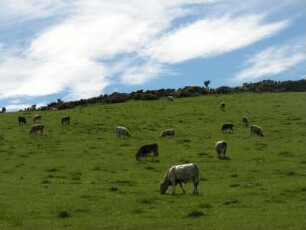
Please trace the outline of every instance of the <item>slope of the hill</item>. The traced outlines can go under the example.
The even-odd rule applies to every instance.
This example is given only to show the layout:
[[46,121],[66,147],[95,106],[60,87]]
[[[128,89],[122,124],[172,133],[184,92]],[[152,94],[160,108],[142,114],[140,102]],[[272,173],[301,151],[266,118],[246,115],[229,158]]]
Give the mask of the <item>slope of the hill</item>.
[[[155,101],[131,101],[121,104],[95,105],[62,111],[40,111],[45,129],[44,136],[30,136],[28,132],[32,123],[30,118],[35,112],[12,113],[0,114],[0,229],[251,229],[305,229],[306,157],[305,147],[306,129],[306,93],[268,93],[266,94],[246,94],[214,95],[177,99],[172,103],[162,99]],[[168,166],[196,161],[200,168],[201,179],[198,196],[192,196],[192,183],[185,185],[186,192],[183,196],[178,185],[176,189],[177,195],[170,195],[171,187],[165,196],[159,194],[159,184]],[[135,161],[135,155],[140,144],[158,142],[160,150],[159,162],[143,161]],[[228,156],[231,160],[217,160],[213,144],[222,138],[228,141]],[[242,124],[242,116],[247,116],[252,124],[260,125],[264,131],[265,137],[250,136],[250,129]],[[113,134],[116,125],[126,126],[131,131],[132,137],[128,139],[120,139]],[[174,128],[177,135],[173,138],[160,138],[159,133],[166,128]],[[234,133],[221,133],[220,126],[226,122],[234,123]],[[63,115],[71,115],[72,121],[70,125],[62,126],[59,121]],[[20,114],[28,119],[28,125],[18,126],[17,118]],[[225,111],[219,111],[219,105],[223,100],[226,104]]]

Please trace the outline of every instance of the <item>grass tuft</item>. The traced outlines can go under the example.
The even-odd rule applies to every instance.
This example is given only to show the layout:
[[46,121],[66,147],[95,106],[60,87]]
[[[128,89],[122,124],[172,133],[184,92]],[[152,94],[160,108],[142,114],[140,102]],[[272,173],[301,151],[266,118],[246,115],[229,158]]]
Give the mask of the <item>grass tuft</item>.
[[224,205],[228,205],[226,206],[231,205],[235,205],[239,203],[239,200],[235,199],[231,199],[226,201],[225,200]]
[[279,154],[280,156],[287,157],[294,157],[295,156],[292,152],[286,151],[280,151]]
[[202,208],[208,209],[213,208],[211,207],[213,206],[208,203],[203,203],[205,204],[200,204],[199,207]]
[[231,184],[230,187],[239,187],[241,185],[237,183],[234,184]]
[[147,205],[155,203],[154,202],[154,201],[150,199],[143,199],[139,201],[140,203],[145,204]]
[[296,175],[296,172],[291,170],[292,171],[285,171],[284,174],[288,176],[292,176]]
[[134,214],[141,214],[145,212],[141,209],[137,208],[138,209],[135,209],[131,212]]
[[188,216],[186,217],[191,218],[199,218],[205,216],[205,213],[201,211],[195,210],[194,210],[186,215]]
[[47,178],[46,178],[42,180],[44,181],[40,182],[43,184],[48,184],[52,182]]
[[116,180],[115,183],[120,185],[124,185],[131,186],[134,184],[132,181],[128,180]]
[[76,181],[80,181],[81,180],[82,172],[80,171],[72,171],[74,172],[70,172],[71,180]]
[[112,192],[116,192],[120,190],[116,187],[112,187],[108,189]]
[[50,172],[57,172],[59,170],[54,167],[50,167],[52,168],[49,168],[45,171]]
[[205,156],[210,155],[208,153],[204,152],[199,152],[201,153],[196,154],[201,157],[201,156]]
[[58,218],[63,219],[70,217],[71,217],[71,215],[68,211],[64,209],[65,210],[61,210],[58,214]]
[[95,166],[91,169],[94,171],[101,171],[102,170],[101,166]]
[[151,166],[147,166],[146,168],[145,166],[145,169],[150,170],[155,170],[155,167]]

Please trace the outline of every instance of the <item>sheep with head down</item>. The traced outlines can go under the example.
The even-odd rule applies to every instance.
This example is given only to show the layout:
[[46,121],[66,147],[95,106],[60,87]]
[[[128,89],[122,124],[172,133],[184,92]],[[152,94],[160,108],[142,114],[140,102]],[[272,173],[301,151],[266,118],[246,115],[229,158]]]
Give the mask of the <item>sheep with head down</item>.
[[174,196],[175,192],[175,187],[178,183],[179,184],[182,190],[183,194],[185,194],[185,190],[182,184],[183,183],[187,183],[188,181],[192,181],[194,186],[193,191],[193,195],[198,195],[198,185],[200,180],[199,169],[198,165],[194,163],[190,163],[188,164],[178,165],[170,167],[165,174],[163,179],[160,184],[160,193],[164,195],[170,185],[171,187],[172,185],[172,193]]
[[131,135],[129,131],[126,127],[121,126],[117,126],[115,129],[115,134],[119,136],[119,138],[124,137],[124,138],[131,137]]
[[173,129],[167,129],[163,130],[160,134],[160,137],[165,137],[170,136],[174,137],[175,135],[175,130]]

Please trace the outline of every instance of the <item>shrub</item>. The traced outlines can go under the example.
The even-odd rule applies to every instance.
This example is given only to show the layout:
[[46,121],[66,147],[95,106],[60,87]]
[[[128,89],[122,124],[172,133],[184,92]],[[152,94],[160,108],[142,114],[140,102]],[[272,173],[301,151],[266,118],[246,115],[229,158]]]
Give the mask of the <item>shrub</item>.
[[217,94],[221,94],[230,93],[231,92],[231,88],[226,86],[220,86],[222,87],[218,87],[215,91]]
[[118,93],[116,92],[112,94],[107,97],[105,101],[108,103],[119,103],[128,101],[130,98],[129,94],[125,93]]
[[155,100],[159,99],[159,95],[158,95],[154,93],[150,93],[146,92],[147,93],[143,93],[137,92],[139,93],[134,93],[133,95],[133,99],[136,100]]

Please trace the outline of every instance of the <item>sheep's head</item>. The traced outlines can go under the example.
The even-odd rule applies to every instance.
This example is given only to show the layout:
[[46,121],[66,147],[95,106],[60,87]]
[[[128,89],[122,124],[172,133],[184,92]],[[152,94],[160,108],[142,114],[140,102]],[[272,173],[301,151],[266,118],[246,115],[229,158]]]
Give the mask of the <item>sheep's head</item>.
[[170,182],[168,178],[168,177],[167,173],[162,181],[161,180],[160,187],[160,192],[161,194],[165,194],[165,193],[167,190],[170,184]]

